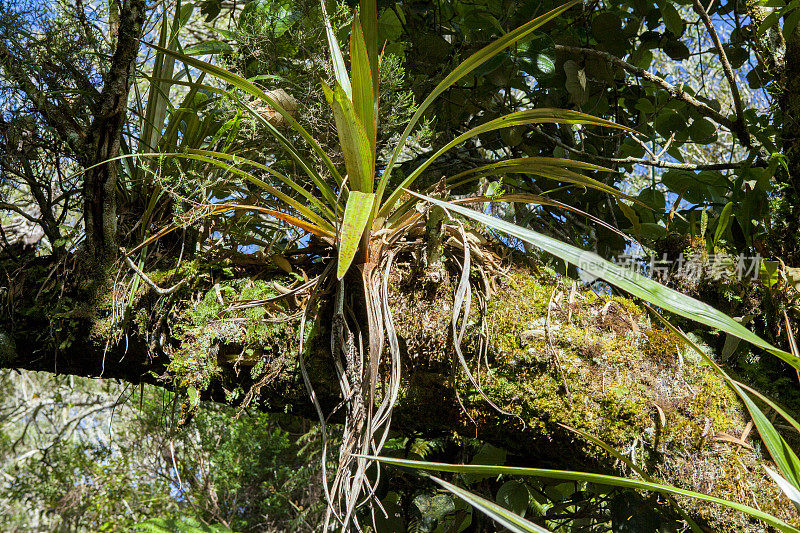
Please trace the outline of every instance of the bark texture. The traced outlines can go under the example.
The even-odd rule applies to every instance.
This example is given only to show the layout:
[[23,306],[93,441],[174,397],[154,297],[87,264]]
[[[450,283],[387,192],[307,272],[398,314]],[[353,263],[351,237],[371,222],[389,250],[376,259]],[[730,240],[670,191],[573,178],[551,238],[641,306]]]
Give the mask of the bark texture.
[[129,91],[133,80],[134,68],[144,23],[146,6],[145,0],[126,0],[122,6],[116,44],[110,68],[105,77],[97,110],[88,131],[81,164],[86,168],[102,163],[86,172],[84,179],[84,215],[88,252],[98,258],[102,264],[106,264],[117,255],[116,229],[117,225],[117,161],[103,163],[119,156],[121,134],[126,118]]

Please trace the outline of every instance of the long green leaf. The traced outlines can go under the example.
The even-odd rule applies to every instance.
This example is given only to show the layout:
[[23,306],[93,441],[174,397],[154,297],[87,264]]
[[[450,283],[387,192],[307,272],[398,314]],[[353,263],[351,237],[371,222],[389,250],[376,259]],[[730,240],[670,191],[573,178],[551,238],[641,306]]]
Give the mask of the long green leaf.
[[[148,99],[144,122],[142,126],[141,139],[143,151],[154,151],[159,142],[169,100],[169,93],[172,82],[175,58],[156,50],[153,66],[153,78],[160,80],[152,81],[148,90]],[[174,51],[177,45],[177,35],[180,24],[180,16],[181,4],[179,0],[175,7],[175,13],[171,23],[171,31],[169,31],[170,24],[165,12],[163,15],[159,39],[159,45]]]
[[637,273],[621,267],[602,258],[594,253],[586,251],[533,231],[480,212],[408,191],[412,195],[450,210],[477,221],[534,245],[553,255],[646,301],[684,317],[733,335],[769,352],[796,368],[800,370],[800,359],[772,345],[723,313],[704,303],[660,284]]
[[458,136],[440,149],[414,170],[389,196],[383,205],[381,205],[378,217],[386,217],[392,211],[397,200],[402,194],[402,190],[409,187],[422,173],[430,165],[438,158],[449,150],[468,139],[487,132],[509,127],[528,124],[546,123],[576,124],[601,126],[634,131],[627,127],[577,111],[551,108],[541,108],[510,113],[477,126]]
[[409,136],[423,114],[434,100],[448,88],[478,67],[510,46],[516,43],[544,24],[548,22],[575,5],[579,4],[582,0],[573,0],[534,19],[501,37],[472,55],[464,61],[443,80],[437,86],[425,99],[412,117],[401,135],[382,176],[377,189],[378,204],[380,204],[393,167],[402,151]]
[[563,158],[545,157],[524,157],[504,160],[467,170],[453,176],[451,179],[457,179],[475,173],[488,174],[489,171],[508,172],[507,167],[518,167],[543,165],[556,166],[564,168],[574,168],[585,170],[616,173],[617,171],[609,168],[581,161]]
[[[564,428],[577,434],[600,447],[616,459],[624,464],[629,468],[648,482],[655,482],[654,479],[631,459],[609,444],[598,438],[582,430],[559,423]],[[693,532],[702,533],[702,529],[698,525],[680,506],[676,500],[671,495],[667,495],[667,499],[673,507],[689,525]]]
[[237,155],[214,151],[194,149],[190,149],[188,153],[203,155],[218,159],[222,159],[238,165],[249,165],[264,171],[289,186],[305,198],[325,215],[328,220],[332,223],[337,221],[335,216],[328,206],[327,206],[311,193],[296,182],[296,181],[266,165]]
[[[272,134],[284,147],[293,159],[298,165],[311,179],[314,184],[324,197],[329,206],[339,212],[341,209],[338,200],[331,187],[327,184],[322,176],[317,172],[312,164],[296,150],[289,140],[273,126],[269,122],[261,113],[259,113],[248,104],[242,101],[235,95],[231,93],[230,96],[238,105],[259,122],[270,130]],[[342,183],[342,178],[337,172],[334,177],[338,185]]]
[[373,188],[374,160],[375,153],[371,146],[365,129],[357,115],[352,102],[338,83],[332,91],[323,81],[323,88],[326,97],[333,110],[342,152],[347,170],[350,189],[371,193]]
[[[333,232],[328,229],[329,225],[325,224],[325,229],[316,225],[285,213],[257,206],[225,203],[211,204],[210,211],[204,213],[197,218],[221,213],[235,209],[246,209],[258,211],[270,215],[313,234],[321,238],[332,245],[335,241]],[[79,176],[92,169],[112,162],[137,157],[163,157],[167,155],[174,157],[185,157],[191,159],[199,159],[198,155],[178,153],[167,154],[157,153],[145,153],[143,154],[123,154],[77,171],[69,175],[67,179]],[[184,227],[189,223],[173,224],[144,241],[128,252],[130,255],[154,240],[179,227]],[[234,172],[238,171],[248,174],[238,168],[226,166],[225,168]],[[222,163],[218,162],[205,161],[214,164]],[[260,182],[257,178],[250,176]]]
[[797,487],[793,485],[779,474],[770,468],[765,466],[764,468],[768,474],[795,506],[795,507],[800,512],[800,491]]
[[343,56],[336,36],[326,9],[326,0],[321,0],[321,4],[323,16],[323,21],[334,71],[334,75],[337,83],[341,86],[348,98],[352,98],[352,90]]
[[360,7],[359,14],[361,29],[363,33],[370,69],[372,76],[372,85],[374,92],[374,105],[376,117],[377,117],[378,100],[378,53],[377,30],[378,19],[377,18],[377,4],[376,0],[360,0]]
[[216,166],[234,174],[254,184],[263,189],[300,213],[316,225],[332,233],[336,230],[334,227],[315,213],[305,205],[287,195],[264,181],[234,165],[220,161],[210,157],[196,153],[175,153],[166,155],[176,157],[190,159],[204,162]]
[[435,476],[427,476],[433,481],[479,510],[509,530],[516,533],[550,533],[547,529],[535,524],[499,505],[445,481]]
[[[148,98],[141,128],[138,152],[154,151],[160,142],[167,108],[169,104],[169,93],[172,82],[174,66],[174,58],[157,50],[153,62],[153,71],[148,90]],[[177,42],[177,36],[180,25],[180,0],[175,7],[175,12],[171,24],[172,28],[171,35],[169,30],[170,24],[165,3],[163,12],[159,37],[159,45],[166,48],[175,49]],[[133,169],[133,175],[134,183],[143,185],[142,180],[144,167],[136,165]],[[141,226],[144,230],[146,224]]]
[[340,240],[338,250],[337,278],[341,280],[344,276],[352,263],[359,246],[363,234],[371,215],[373,202],[375,201],[375,194],[356,191],[351,191],[346,204],[340,235]]
[[547,469],[515,467],[496,465],[452,465],[452,464],[373,456],[358,456],[396,466],[431,471],[441,471],[468,474],[513,475],[543,477],[543,478],[594,483],[641,490],[655,491],[660,493],[683,496],[716,504],[742,512],[750,516],[757,518],[783,532],[792,533],[800,533],[800,529],[788,524],[776,517],[762,511],[746,505],[701,493],[661,484],[615,476],[593,473]]
[[748,410],[762,440],[765,444],[773,460],[783,475],[796,489],[800,489],[800,460],[783,437],[748,395],[737,385],[733,384]]
[[[317,236],[324,241],[334,245],[334,238],[327,232],[308,222],[282,212],[277,211],[259,206],[227,203],[203,205],[189,213],[189,218],[179,223],[173,223],[166,226],[129,251],[128,256],[179,228],[185,227],[199,219],[236,210],[248,210],[263,213]],[[194,211],[199,211],[199,214],[194,214]]]
[[[262,188],[296,210],[311,221],[315,227],[319,227],[320,231],[327,236],[333,236],[335,232],[335,228],[306,206],[276,189],[271,185],[232,164],[225,163],[202,154],[202,151],[195,151],[199,153],[185,153],[181,152],[167,153],[152,153],[136,154],[137,157],[152,157],[156,158],[171,157],[194,160],[204,162],[218,167],[237,175],[250,182]],[[126,156],[122,156],[114,159],[120,159]]]
[[351,63],[353,104],[356,114],[363,125],[370,144],[370,150],[374,153],[376,148],[377,122],[375,99],[375,93],[373,89],[373,76],[371,70],[370,59],[364,37],[358,17],[354,17],[351,36]]
[[633,201],[639,201],[615,188],[599,181],[567,169],[572,168],[583,170],[606,172],[615,172],[614,170],[584,162],[561,158],[537,157],[526,157],[505,160],[468,170],[452,176],[451,181],[474,175],[486,176],[510,173],[538,175],[547,178],[559,180],[603,191],[613,195]]
[[[451,201],[455,204],[465,204],[483,202],[525,203],[556,207],[576,214],[587,218],[593,222],[604,227],[610,231],[635,244],[639,243],[612,225],[597,217],[580,209],[576,208],[564,203],[545,197],[528,193],[512,193],[498,196],[484,197],[469,197]],[[392,224],[399,220],[396,216],[397,212],[403,209],[407,210],[414,206],[409,202],[396,211],[392,215],[387,221]]]
[[734,206],[732,202],[728,202],[723,209],[719,217],[718,223],[715,232],[713,243],[716,245],[721,238],[723,236],[729,225]]
[[757,398],[775,411],[795,429],[800,434],[800,423],[784,409],[774,401],[754,389],[743,383],[734,380],[740,387]]

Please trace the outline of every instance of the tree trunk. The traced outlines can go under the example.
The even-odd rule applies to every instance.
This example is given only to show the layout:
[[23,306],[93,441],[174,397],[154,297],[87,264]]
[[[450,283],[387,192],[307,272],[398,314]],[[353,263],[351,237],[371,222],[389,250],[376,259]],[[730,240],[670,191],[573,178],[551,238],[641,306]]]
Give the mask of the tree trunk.
[[99,266],[106,266],[117,254],[116,230],[117,226],[117,173],[118,161],[110,161],[119,155],[122,130],[125,123],[129,90],[133,81],[135,63],[139,47],[139,40],[142,36],[146,5],[145,0],[126,0],[121,9],[118,36],[110,68],[105,77],[99,105],[88,132],[82,163],[87,170],[84,177],[84,214],[87,251]]

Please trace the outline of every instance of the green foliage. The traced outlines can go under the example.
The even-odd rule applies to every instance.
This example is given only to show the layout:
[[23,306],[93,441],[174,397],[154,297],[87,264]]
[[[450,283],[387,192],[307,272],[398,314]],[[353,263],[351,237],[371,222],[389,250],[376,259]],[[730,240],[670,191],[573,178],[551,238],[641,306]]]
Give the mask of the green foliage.
[[132,531],[144,533],[233,533],[230,529],[220,525],[214,525],[208,526],[192,518],[182,518],[180,519],[151,519],[134,526]]
[[[191,427],[176,428],[175,396],[150,385],[130,392],[120,385],[81,378],[50,377],[45,374],[27,373],[16,376],[4,373],[0,381],[5,400],[0,403],[0,455],[3,471],[9,474],[0,485],[0,508],[7,521],[4,527],[25,531],[35,526],[45,530],[217,532],[247,532],[275,528],[291,531],[314,521],[323,507],[318,494],[308,488],[318,472],[318,464],[309,459],[314,456],[313,434],[304,437],[308,426],[301,422],[258,413],[238,413],[233,409],[200,402]],[[13,412],[31,425],[27,428],[6,416]],[[23,402],[23,388],[31,399],[28,405]]]
[[[547,478],[582,482],[589,481],[603,485],[607,485],[658,491],[662,493],[687,496],[711,503],[727,506],[762,520],[780,531],[791,532],[796,532],[798,529],[772,516],[752,507],[742,504],[668,486],[615,476],[577,472],[561,471],[545,469],[500,466],[456,465],[418,461],[384,458],[375,458],[383,463],[426,470],[463,473],[473,473],[519,475],[537,476]],[[442,485],[462,497],[468,497],[468,493],[450,484]],[[480,505],[488,512],[495,512],[496,508],[488,506],[473,496],[473,502]],[[507,514],[504,518],[511,519]]]

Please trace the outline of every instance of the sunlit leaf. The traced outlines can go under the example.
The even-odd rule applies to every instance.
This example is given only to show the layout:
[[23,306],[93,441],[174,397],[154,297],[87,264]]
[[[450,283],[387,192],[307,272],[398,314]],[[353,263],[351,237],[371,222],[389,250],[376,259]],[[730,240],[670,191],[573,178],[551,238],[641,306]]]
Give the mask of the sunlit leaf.
[[482,512],[510,531],[517,533],[550,533],[547,529],[531,522],[509,510],[497,504],[434,476],[429,476],[433,481]]
[[671,331],[681,337],[687,345],[700,355],[713,370],[724,379],[744,403],[752,419],[761,438],[774,461],[784,475],[794,487],[800,489],[800,461],[789,445],[769,420],[737,382],[731,379],[723,369],[695,343],[681,331],[675,327],[654,310],[650,309]]
[[340,235],[340,241],[338,251],[338,258],[337,275],[338,279],[342,279],[352,263],[361,241],[365,229],[370,218],[375,197],[374,193],[365,193],[358,191],[351,191],[346,204]]
[[332,90],[323,83],[323,89],[327,99],[333,110],[342,152],[347,170],[350,189],[365,192],[372,192],[375,154],[372,148],[365,129],[357,115],[352,102],[339,85]]
[[585,170],[608,172],[615,172],[611,169],[579,161],[560,158],[534,157],[525,157],[506,160],[486,165],[460,173],[452,177],[453,180],[474,174],[485,176],[510,173],[531,174],[575,184],[603,191],[616,196],[637,202],[637,200],[613,187],[594,179],[568,170],[569,167]]
[[[191,66],[218,78],[251,95],[262,100],[283,117],[288,125],[299,134],[312,148],[335,178],[340,183],[342,179],[330,158],[324,151],[318,142],[298,123],[296,119],[273,98],[253,83],[236,74],[191,56],[167,49],[147,42],[147,45],[177,59]],[[262,123],[296,161],[301,164],[307,172],[313,172],[313,168],[289,140],[259,114],[254,111],[254,116],[262,118]],[[326,195],[329,191],[319,176],[310,174],[318,188]],[[330,195],[327,200],[331,200]]]
[[323,20],[330,54],[336,81],[350,100],[352,98],[352,90],[346,66],[335,32],[333,28],[325,6],[324,0],[321,5],[323,10]]
[[[232,164],[251,166],[266,172],[272,176],[290,187],[301,195],[324,214],[328,220],[332,223],[337,219],[331,209],[311,193],[300,185],[294,180],[268,166],[253,160],[236,155],[216,151],[189,149],[188,154],[195,154],[228,161]],[[171,154],[179,157],[181,154]]]
[[[378,28],[377,5],[376,0],[360,0],[360,9],[359,16],[371,73],[372,75],[372,85],[374,92],[374,104],[377,117],[378,89]],[[390,8],[387,12],[392,12]]]
[[715,232],[713,243],[717,244],[724,234],[728,228],[730,224],[733,207],[734,206],[733,202],[728,202],[723,209],[720,215],[718,223]]
[[351,70],[352,74],[353,106],[358,117],[364,127],[372,151],[375,151],[377,121],[374,90],[373,89],[373,78],[367,49],[358,18],[354,18],[351,36]]
[[550,108],[541,108],[510,113],[479,125],[458,136],[440,149],[414,170],[389,196],[385,202],[380,208],[379,217],[386,217],[392,210],[403,189],[408,187],[437,159],[449,150],[466,140],[484,133],[496,130],[520,125],[550,123],[590,125],[615,128],[633,132],[630,128],[580,112],[571,110]]
[[770,468],[765,466],[765,469],[768,474],[782,490],[787,497],[800,512],[800,490],[789,482],[779,474]]

